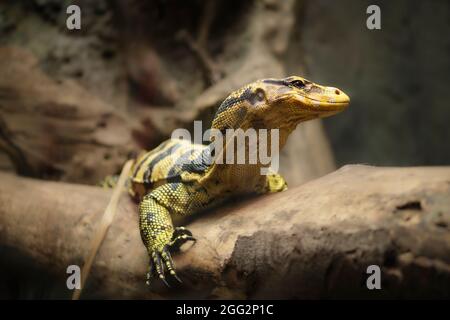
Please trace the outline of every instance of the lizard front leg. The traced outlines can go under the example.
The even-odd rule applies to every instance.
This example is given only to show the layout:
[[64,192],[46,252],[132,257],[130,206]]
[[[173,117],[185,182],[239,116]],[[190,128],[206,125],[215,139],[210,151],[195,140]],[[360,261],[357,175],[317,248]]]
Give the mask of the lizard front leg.
[[150,264],[149,271],[147,275],[148,283],[152,276],[157,276],[167,284],[165,277],[166,271],[179,280],[176,274],[174,264],[170,252],[178,248],[183,243],[190,240],[195,241],[195,239],[190,231],[183,227],[174,228],[172,221],[171,214],[189,215],[205,207],[208,202],[208,198],[204,189],[191,185],[186,185],[182,183],[168,183],[157,188],[145,196],[140,203],[139,208],[141,237],[148,251],[150,259]]

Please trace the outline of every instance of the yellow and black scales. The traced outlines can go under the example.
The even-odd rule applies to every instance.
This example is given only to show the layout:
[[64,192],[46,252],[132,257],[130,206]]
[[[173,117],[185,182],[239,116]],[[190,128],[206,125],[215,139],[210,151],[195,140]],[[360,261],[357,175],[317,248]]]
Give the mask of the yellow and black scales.
[[[195,240],[190,231],[183,227],[173,227],[172,215],[188,216],[217,204],[233,196],[251,193],[262,193],[286,190],[286,183],[279,174],[261,175],[260,170],[263,164],[227,164],[211,163],[212,145],[194,144],[185,140],[172,139],[164,142],[156,148],[142,155],[136,160],[131,172],[130,182],[130,194],[140,200],[139,211],[141,237],[150,255],[150,267],[147,275],[148,283],[151,277],[155,276],[166,282],[165,276],[168,272],[178,280],[170,252],[177,248],[186,241]],[[279,149],[283,147],[288,136],[301,121],[333,115],[346,108],[350,98],[338,88],[320,86],[301,77],[293,76],[282,79],[267,79],[254,82],[234,92],[219,106],[211,127],[225,133],[225,129],[279,129]],[[224,151],[228,142],[224,141]]]

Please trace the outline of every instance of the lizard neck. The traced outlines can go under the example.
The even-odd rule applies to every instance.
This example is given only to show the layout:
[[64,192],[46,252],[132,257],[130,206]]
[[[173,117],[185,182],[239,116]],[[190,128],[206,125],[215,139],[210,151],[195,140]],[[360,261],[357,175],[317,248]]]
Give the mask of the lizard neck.
[[[229,138],[222,141],[222,148],[218,148],[213,142],[208,147],[210,150],[214,148],[218,154],[214,154],[214,160],[202,179],[209,189],[217,190],[219,192],[224,192],[220,186],[224,186],[232,193],[240,193],[253,192],[256,186],[265,183],[266,176],[262,174],[262,169],[270,166],[269,157],[277,156],[286,143],[288,137],[292,130],[286,127],[278,129],[278,134],[275,136],[269,131],[266,136],[257,134],[255,139],[244,139],[244,143],[241,145],[236,137]],[[267,142],[260,139],[265,139],[267,136]],[[275,137],[278,141],[272,141]]]

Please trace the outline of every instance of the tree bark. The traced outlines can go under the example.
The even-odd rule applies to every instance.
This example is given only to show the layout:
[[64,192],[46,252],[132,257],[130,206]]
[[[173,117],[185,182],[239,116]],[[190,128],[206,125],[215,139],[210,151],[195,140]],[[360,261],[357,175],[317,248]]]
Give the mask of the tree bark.
[[[183,285],[171,281],[172,287],[167,289],[156,279],[150,288],[146,286],[144,277],[148,262],[147,253],[140,239],[136,206],[125,193],[119,203],[118,212],[95,260],[82,297],[126,298],[361,298],[450,297],[450,167],[414,168],[378,168],[358,165],[345,167],[331,174],[285,192],[243,200],[197,216],[187,225],[199,241],[193,246],[186,245],[174,258]],[[0,172],[0,245],[11,247],[31,257],[40,265],[64,278],[68,265],[76,264],[81,267],[90,242],[112,192],[95,187],[21,178]],[[378,265],[381,269],[381,290],[369,290],[366,286],[368,265]]]

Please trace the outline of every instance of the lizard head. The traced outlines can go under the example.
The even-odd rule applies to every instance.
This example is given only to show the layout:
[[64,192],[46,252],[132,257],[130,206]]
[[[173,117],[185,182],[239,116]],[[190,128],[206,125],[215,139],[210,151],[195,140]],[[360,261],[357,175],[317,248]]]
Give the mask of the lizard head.
[[283,79],[266,79],[256,81],[234,92],[221,104],[214,118],[212,127],[220,130],[230,128],[256,128],[264,128],[268,129],[277,128],[285,128],[292,131],[300,122],[316,118],[328,117],[342,111],[348,106],[350,99],[343,91],[334,87],[321,86],[298,76],[291,76]]

